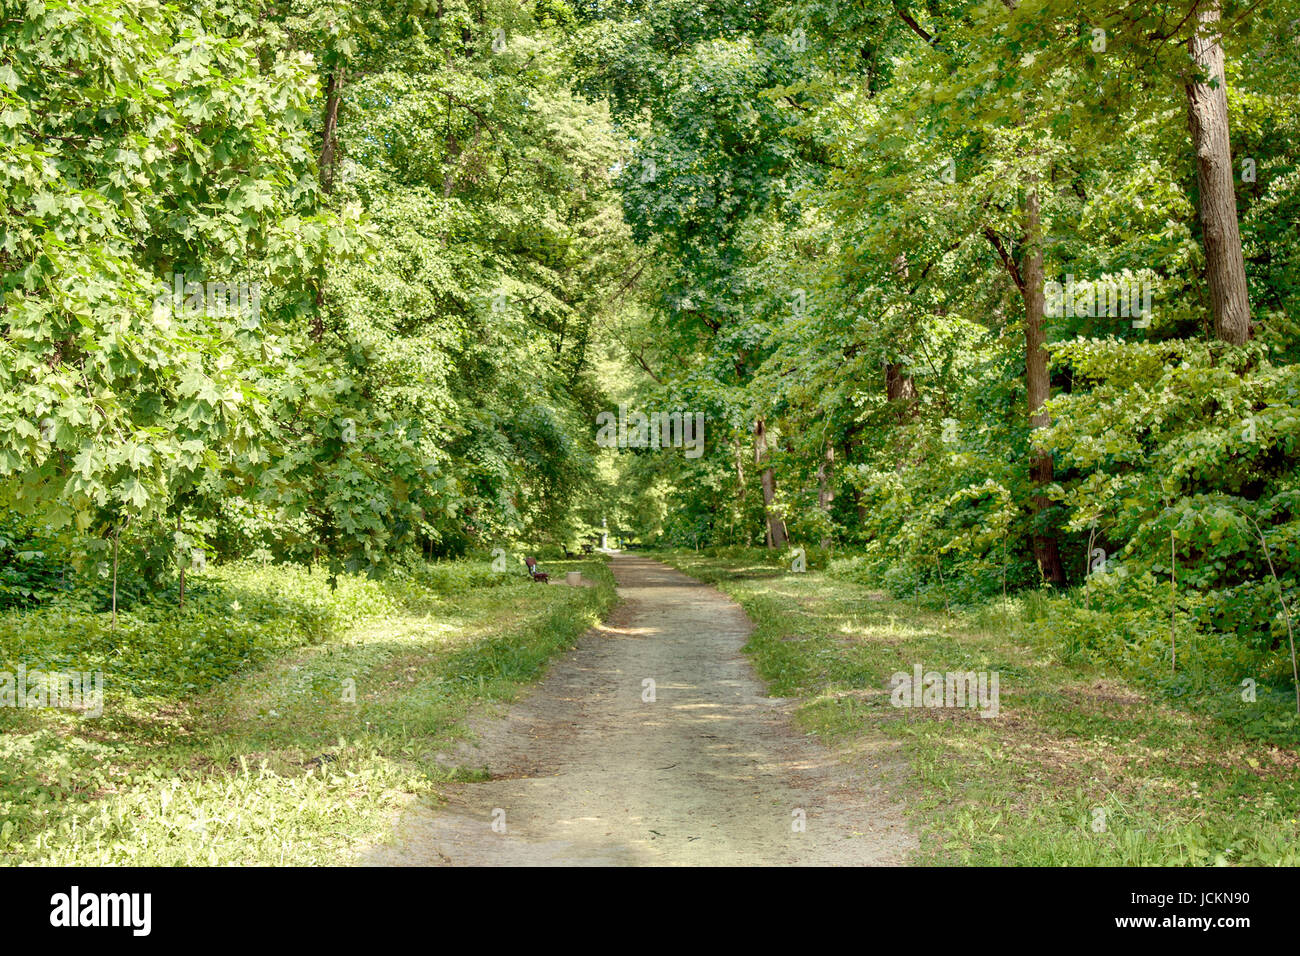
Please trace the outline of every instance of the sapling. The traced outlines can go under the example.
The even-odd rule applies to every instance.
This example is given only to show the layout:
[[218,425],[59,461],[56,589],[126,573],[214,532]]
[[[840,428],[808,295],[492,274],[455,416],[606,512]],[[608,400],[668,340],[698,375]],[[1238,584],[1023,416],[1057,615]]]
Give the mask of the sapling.
[[1297,659],[1293,628],[1281,581],[1271,560],[1271,553],[1262,530],[1253,517],[1246,515],[1247,519],[1254,527],[1259,537],[1268,567],[1278,588],[1279,602],[1282,608],[1287,629],[1290,654],[1293,670],[1293,683],[1296,693],[1297,714],[1300,715],[1300,671],[1297,667]]

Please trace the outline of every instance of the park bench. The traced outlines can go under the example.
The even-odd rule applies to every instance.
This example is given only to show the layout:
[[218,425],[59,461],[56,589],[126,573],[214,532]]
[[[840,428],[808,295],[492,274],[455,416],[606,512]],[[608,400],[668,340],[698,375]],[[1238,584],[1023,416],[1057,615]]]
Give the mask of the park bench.
[[582,552],[585,554],[590,554],[594,553],[594,546],[591,544],[582,544]]
[[537,562],[535,558],[531,556],[527,556],[524,560],[531,578],[534,582],[545,583],[549,583],[549,578],[548,574],[537,569]]

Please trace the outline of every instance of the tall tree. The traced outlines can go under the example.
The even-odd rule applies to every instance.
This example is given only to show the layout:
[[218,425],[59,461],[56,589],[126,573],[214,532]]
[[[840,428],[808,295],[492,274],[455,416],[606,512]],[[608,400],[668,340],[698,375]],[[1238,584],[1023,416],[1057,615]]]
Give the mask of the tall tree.
[[1195,5],[1196,28],[1188,42],[1194,73],[1186,82],[1189,124],[1196,158],[1199,197],[1198,204],[1215,332],[1221,340],[1237,345],[1246,343],[1252,335],[1249,295],[1239,225],[1231,147],[1224,56],[1218,32],[1221,13],[1219,0],[1199,0]]

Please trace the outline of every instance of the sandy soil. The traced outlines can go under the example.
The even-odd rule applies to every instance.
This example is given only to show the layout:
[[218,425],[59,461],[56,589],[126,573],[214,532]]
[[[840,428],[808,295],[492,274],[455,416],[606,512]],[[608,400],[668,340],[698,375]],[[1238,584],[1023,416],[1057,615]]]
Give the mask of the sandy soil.
[[[370,865],[885,865],[902,863],[916,842],[880,775],[868,776],[791,727],[786,702],[764,696],[763,686],[740,651],[752,626],[743,611],[724,595],[660,563],[621,554],[612,560],[622,602],[607,624],[588,633],[575,650],[556,662],[545,679],[503,718],[477,723],[477,744],[456,755],[456,763],[491,770],[491,781],[449,786],[447,805],[438,809],[413,808],[397,822],[393,845],[374,848],[360,862]],[[870,759],[887,767],[898,760],[884,744]],[[654,702],[646,700],[646,679],[654,681]]]

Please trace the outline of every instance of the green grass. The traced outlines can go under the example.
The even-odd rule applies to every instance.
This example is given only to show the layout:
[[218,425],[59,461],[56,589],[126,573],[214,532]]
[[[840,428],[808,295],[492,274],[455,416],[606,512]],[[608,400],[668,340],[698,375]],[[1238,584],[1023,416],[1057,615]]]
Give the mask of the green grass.
[[[947,615],[942,609],[889,598],[884,592],[815,571],[796,574],[758,554],[717,557],[681,551],[656,556],[724,590],[743,606],[757,625],[746,650],[774,696],[798,698],[798,724],[855,760],[873,760],[883,742],[906,756],[906,779],[895,780],[923,840],[917,863],[1009,865],[1300,865],[1300,760],[1292,698],[1279,691],[1250,705],[1229,689],[1190,691],[1182,685],[1176,702],[1158,684],[1144,683],[1066,652],[1061,636],[1036,621],[1033,595]],[[917,663],[935,671],[999,671],[1000,716],[984,720],[967,710],[892,707],[888,677]]]
[[437,801],[438,783],[478,776],[476,768],[443,767],[434,759],[464,735],[463,719],[476,706],[510,700],[614,604],[613,580],[603,560],[546,562],[553,576],[580,569],[594,588],[533,585],[526,577],[495,575],[486,561],[423,565],[382,582],[345,576],[336,592],[302,569],[235,565],[204,575],[183,614],[156,605],[123,617],[114,631],[104,615],[58,609],[10,613],[0,618],[0,658],[3,664],[104,670],[105,711],[98,719],[56,710],[0,710],[0,860],[51,865],[342,864],[387,835],[397,810],[415,800]]

